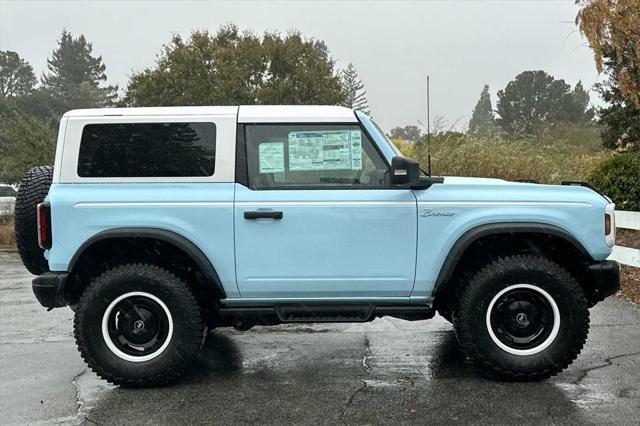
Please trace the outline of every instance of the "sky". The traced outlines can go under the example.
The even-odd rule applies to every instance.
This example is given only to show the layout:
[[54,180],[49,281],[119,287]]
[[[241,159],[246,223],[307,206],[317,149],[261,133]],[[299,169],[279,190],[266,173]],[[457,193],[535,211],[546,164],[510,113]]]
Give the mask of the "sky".
[[[93,45],[94,53],[102,55],[110,83],[125,88],[130,75],[153,65],[162,46],[176,33],[187,37],[192,30],[216,31],[222,24],[235,23],[242,29],[256,32],[300,30],[304,36],[325,40],[338,69],[353,62],[365,86],[372,115],[383,129],[426,121],[426,76],[431,75],[431,119],[440,116],[457,129],[465,128],[484,84],[489,84],[495,109],[496,93],[521,71],[541,69],[573,85],[580,79],[588,89],[598,80],[591,51],[573,23],[577,10],[573,0],[431,1],[131,1],[34,1],[0,0],[0,50],[14,50],[31,64],[39,77],[46,69],[46,59],[51,55],[64,28],[74,35],[84,34]],[[592,91],[592,102],[598,106],[601,102]]]

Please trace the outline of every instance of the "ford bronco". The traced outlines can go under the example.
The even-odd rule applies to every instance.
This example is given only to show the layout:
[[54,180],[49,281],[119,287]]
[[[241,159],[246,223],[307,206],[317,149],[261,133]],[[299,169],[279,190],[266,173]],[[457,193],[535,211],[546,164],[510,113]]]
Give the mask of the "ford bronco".
[[123,386],[155,386],[175,381],[197,354],[210,328],[231,326],[244,331],[252,326],[299,322],[365,322],[385,315],[410,320],[426,320],[438,313],[452,324],[464,354],[487,375],[508,380],[544,379],[565,369],[579,354],[588,335],[590,307],[618,290],[619,265],[607,259],[615,240],[614,204],[588,185],[574,182],[548,185],[479,178],[433,177],[421,173],[418,163],[403,156],[368,116],[346,108],[329,106],[237,106],[101,109],[68,111],[61,119],[54,165],[31,168],[20,184],[16,205],[16,233],[22,261],[35,276],[32,286],[37,299],[46,308],[69,306],[74,310],[74,336],[82,358],[101,378]]

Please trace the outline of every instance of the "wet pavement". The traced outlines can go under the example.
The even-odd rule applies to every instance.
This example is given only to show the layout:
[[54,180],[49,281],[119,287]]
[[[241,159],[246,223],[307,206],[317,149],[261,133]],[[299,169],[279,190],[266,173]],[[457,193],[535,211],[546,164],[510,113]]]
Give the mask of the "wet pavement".
[[47,312],[38,305],[30,289],[31,276],[25,271],[15,253],[0,252],[0,424],[42,423],[46,424],[235,423],[357,424],[438,423],[637,424],[640,414],[640,307],[612,298],[591,310],[592,324],[589,338],[581,355],[567,370],[552,379],[537,383],[503,383],[480,378],[462,357],[449,323],[438,317],[430,321],[410,322],[386,317],[367,324],[331,324],[258,327],[246,332],[219,329],[209,336],[201,356],[181,382],[171,387],[140,390],[121,389],[107,384],[85,368],[72,339],[72,312],[67,308]]

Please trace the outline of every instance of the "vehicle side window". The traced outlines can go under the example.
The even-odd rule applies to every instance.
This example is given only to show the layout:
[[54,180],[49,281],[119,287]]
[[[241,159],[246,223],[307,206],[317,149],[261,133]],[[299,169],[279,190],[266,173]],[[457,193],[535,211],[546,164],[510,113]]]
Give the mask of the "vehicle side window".
[[388,166],[369,139],[359,126],[347,124],[339,125],[253,124],[245,126],[245,136],[247,155],[248,183],[251,189],[299,188],[382,188],[388,186]]
[[192,177],[213,176],[215,168],[216,128],[215,123],[205,122],[174,122],[172,123],[123,123],[89,124],[84,126],[81,139],[77,172],[80,177]]

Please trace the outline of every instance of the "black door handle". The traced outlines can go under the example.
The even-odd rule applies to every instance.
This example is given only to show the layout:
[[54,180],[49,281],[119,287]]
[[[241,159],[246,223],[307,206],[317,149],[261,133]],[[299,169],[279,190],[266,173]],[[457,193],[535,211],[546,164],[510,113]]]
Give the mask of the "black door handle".
[[244,211],[244,218],[252,220],[256,219],[265,218],[279,220],[283,218],[283,211]]

